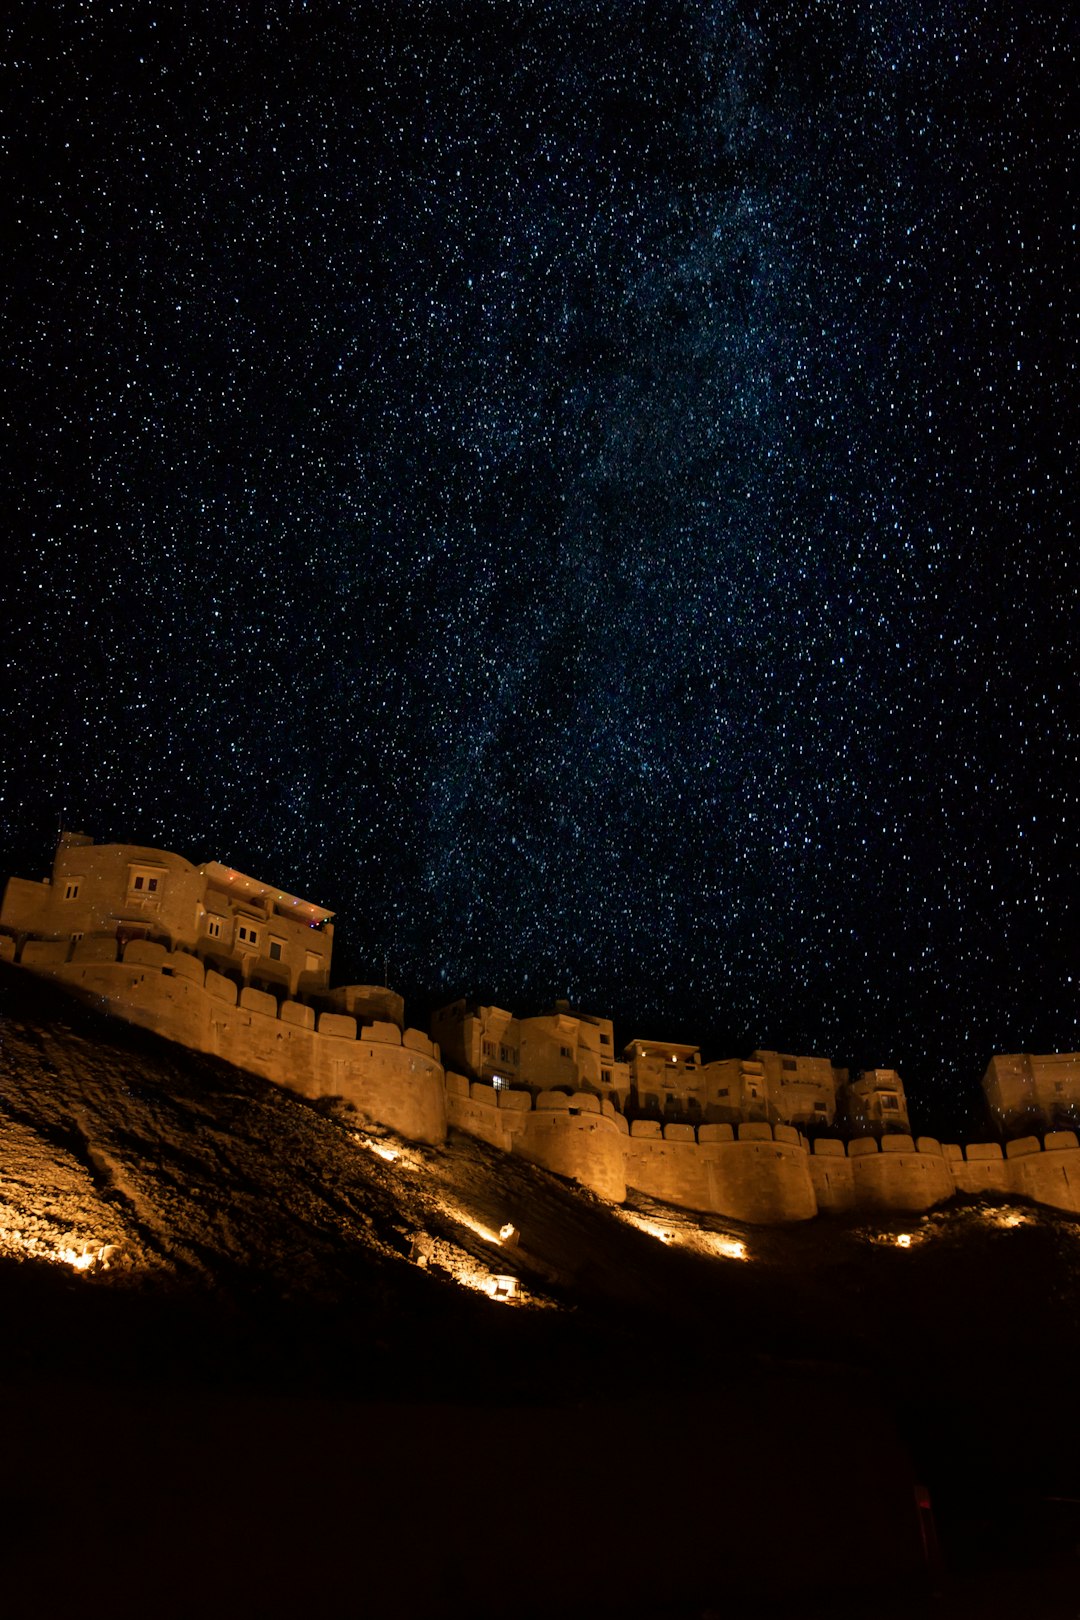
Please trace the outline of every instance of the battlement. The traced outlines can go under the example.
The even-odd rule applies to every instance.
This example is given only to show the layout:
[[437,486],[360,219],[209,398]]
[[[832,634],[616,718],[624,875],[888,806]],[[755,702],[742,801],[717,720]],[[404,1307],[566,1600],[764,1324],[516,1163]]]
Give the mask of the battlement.
[[121,944],[109,936],[77,940],[26,940],[20,951],[11,937],[0,938],[0,956],[57,981],[90,1004],[193,1050],[216,1056],[308,1097],[342,1097],[372,1118],[411,1139],[435,1143],[445,1139],[446,1115],[443,1073],[438,1047],[424,1032],[376,1018],[368,1022],[291,997],[244,984],[206,964],[198,956],[140,938]]
[[[698,1047],[647,1040],[631,1041],[621,1062],[614,1058],[612,1021],[558,1004],[548,1013],[522,1019],[501,1008],[454,1003],[434,1015],[444,1045],[404,1023],[402,998],[381,985],[328,986],[332,913],[212,862],[199,867],[167,852],[93,842],[71,833],[60,840],[51,881],[9,880],[0,921],[0,958],[56,980],[89,1003],[196,1051],[215,1055],[305,1096],[344,1098],[367,1116],[410,1139],[438,1144],[451,1126],[568,1178],[618,1204],[631,1189],[684,1208],[756,1224],[780,1224],[834,1211],[922,1212],[960,1192],[1019,1196],[1080,1214],[1080,1144],[1071,1129],[962,1147],[908,1134],[904,1089],[895,1070],[866,1070],[853,1084],[827,1060],[763,1051],[703,1065]],[[1047,1096],[1063,1096],[1080,1059],[1067,1053],[1058,1058],[995,1058],[990,1073],[999,1107],[1027,1108],[1041,1084]],[[846,1087],[848,1115],[864,1132],[851,1141],[803,1135],[799,1127],[831,1119],[838,1092]],[[629,1122],[623,1110],[629,1096],[650,1107]]]

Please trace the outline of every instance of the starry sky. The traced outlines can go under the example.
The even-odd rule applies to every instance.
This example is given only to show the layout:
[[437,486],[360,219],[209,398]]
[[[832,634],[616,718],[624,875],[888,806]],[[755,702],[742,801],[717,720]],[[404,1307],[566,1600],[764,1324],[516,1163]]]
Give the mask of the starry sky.
[[383,3],[16,4],[0,25],[6,185],[6,436],[10,457],[0,800],[3,868],[39,876],[61,825],[229,862],[337,909],[339,977],[388,980],[420,1002],[474,991],[526,1012],[558,996],[617,1017],[619,1034],[698,1039],[716,1056],[767,1045],[899,1068],[923,1114],[961,1106],[993,1051],[1079,1046],[1077,572],[1069,506],[1075,409],[1075,33],[1057,4],[878,0],[387,0]]

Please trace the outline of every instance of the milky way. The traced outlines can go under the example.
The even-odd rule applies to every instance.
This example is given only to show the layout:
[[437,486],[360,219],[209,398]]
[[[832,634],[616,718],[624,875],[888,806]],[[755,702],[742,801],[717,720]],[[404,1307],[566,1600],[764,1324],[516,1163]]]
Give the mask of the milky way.
[[619,1018],[622,1034],[691,1035],[733,1053],[760,1043],[897,1067],[938,1103],[970,1088],[992,1051],[1078,1045],[1076,576],[1068,527],[1074,243],[1069,177],[1075,35],[1051,6],[845,4],[273,4],[240,8],[51,6],[15,5],[4,28],[3,98],[11,173],[7,406],[17,506],[5,642],[2,835],[12,869],[44,871],[57,824],[229,861],[338,909],[340,971],[433,996],[476,990],[522,1010],[558,995]]

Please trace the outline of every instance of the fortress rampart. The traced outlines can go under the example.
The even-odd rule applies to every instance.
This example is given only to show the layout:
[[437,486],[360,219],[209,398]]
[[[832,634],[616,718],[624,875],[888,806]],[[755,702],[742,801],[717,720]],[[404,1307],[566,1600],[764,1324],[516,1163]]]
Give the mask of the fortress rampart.
[[623,1202],[629,1188],[676,1205],[753,1224],[780,1224],[841,1212],[921,1213],[959,1192],[1017,1196],[1080,1215],[1080,1142],[1068,1129],[1008,1142],[959,1146],[904,1134],[808,1142],[795,1127],[764,1122],[692,1125],[639,1119],[629,1123],[608,1098],[588,1091],[530,1091],[477,1082],[444,1070],[439,1049],[422,1031],[316,1008],[305,1002],[236,983],[194,955],[145,940],[26,940],[19,953],[14,939],[0,935],[0,957],[56,980],[93,1005],[196,1051],[214,1055],[310,1098],[338,1096],[406,1138],[438,1144],[451,1126],[577,1182],[613,1202]]
[[[354,1017],[332,1012],[317,1013],[311,1005],[237,984],[190,954],[142,940],[129,941],[120,953],[114,939],[93,938],[77,942],[27,940],[18,959],[25,968],[55,979],[92,1004],[194,1050],[217,1056],[308,1097],[339,1096],[406,1137],[435,1144],[446,1138],[445,1080],[438,1050],[424,1033],[383,1022],[359,1024]],[[12,958],[11,940],[0,941],[0,954]]]

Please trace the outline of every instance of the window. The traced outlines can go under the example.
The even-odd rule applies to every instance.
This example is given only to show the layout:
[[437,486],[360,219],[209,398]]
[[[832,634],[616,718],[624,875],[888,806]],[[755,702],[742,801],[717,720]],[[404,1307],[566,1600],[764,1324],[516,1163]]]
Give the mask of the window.
[[164,871],[148,866],[131,866],[129,870],[129,895],[133,897],[158,899],[164,887]]
[[206,918],[206,932],[209,938],[220,939],[222,935],[222,919],[216,916],[208,915]]
[[283,941],[279,939],[271,939],[268,948],[268,955],[271,960],[276,961],[281,961],[283,957]]
[[508,1080],[504,1077],[494,1073],[491,1077],[492,1088],[497,1091],[507,1089],[509,1084]]
[[67,902],[78,898],[80,890],[81,878],[73,878],[66,883],[64,897]]
[[823,1101],[819,1100],[814,1102],[814,1112],[824,1113],[827,1112],[827,1104]]
[[237,937],[240,942],[253,946],[257,946],[259,941],[258,930],[249,923],[239,923],[237,931]]
[[512,1050],[507,1046],[500,1044],[499,1051],[500,1062],[508,1063],[513,1061]]
[[601,1067],[601,1081],[605,1084],[612,1084],[612,1073],[611,1069]]
[[600,1045],[610,1047],[612,1043],[612,1039],[610,1035],[604,1032],[601,1032],[600,1037]]
[[72,945],[79,943],[83,939],[84,935],[82,931],[77,931],[72,933],[71,938]]
[[485,1040],[482,1043],[482,1052],[484,1057],[494,1059],[496,1055],[497,1043],[492,1040]]
[[729,1094],[729,1088],[725,1087],[717,1090],[716,1095],[718,1097],[727,1097]]
[[566,1046],[560,1046],[560,1057],[563,1059],[571,1059],[573,1056],[573,1052],[571,1048]]
[[321,955],[311,952],[305,952],[305,972],[322,972],[324,964]]
[[782,1070],[786,1072],[795,1072],[797,1069],[797,1059],[789,1057],[784,1057],[781,1061]]
[[899,1105],[897,1097],[892,1094],[883,1094],[881,1098],[881,1106],[883,1111],[898,1111]]

